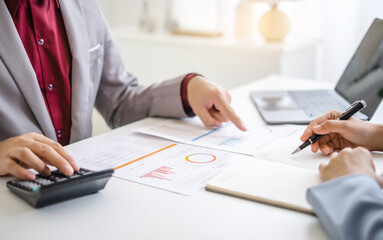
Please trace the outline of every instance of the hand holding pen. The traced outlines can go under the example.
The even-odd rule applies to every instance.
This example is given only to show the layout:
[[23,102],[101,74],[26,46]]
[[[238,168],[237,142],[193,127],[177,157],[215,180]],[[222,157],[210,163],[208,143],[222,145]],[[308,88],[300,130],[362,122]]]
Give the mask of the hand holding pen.
[[348,119],[357,112],[364,108],[366,105],[364,101],[357,101],[349,108],[343,114],[337,111],[332,111],[312,121],[302,135],[301,140],[305,142],[300,146],[297,149],[294,153],[298,152],[306,147],[311,145],[312,151],[316,152],[320,149],[325,154],[329,154],[336,150],[342,149],[346,147],[350,147],[363,146],[371,150],[376,144],[372,142],[375,138],[370,136],[373,135],[371,132],[375,125],[353,118],[347,121],[338,121]]

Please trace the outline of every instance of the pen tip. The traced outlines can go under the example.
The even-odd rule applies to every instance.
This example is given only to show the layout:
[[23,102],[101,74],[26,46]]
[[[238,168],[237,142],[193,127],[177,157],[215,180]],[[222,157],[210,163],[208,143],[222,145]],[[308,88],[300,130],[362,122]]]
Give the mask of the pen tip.
[[291,154],[292,155],[300,151],[301,149],[300,148],[296,148]]

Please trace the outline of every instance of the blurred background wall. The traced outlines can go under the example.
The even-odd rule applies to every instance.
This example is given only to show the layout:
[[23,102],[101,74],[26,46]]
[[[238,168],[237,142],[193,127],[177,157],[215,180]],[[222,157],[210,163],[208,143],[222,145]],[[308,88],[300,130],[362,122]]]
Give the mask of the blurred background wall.
[[[279,0],[120,0],[97,0],[110,26],[119,46],[128,71],[136,75],[142,84],[149,84],[189,72],[198,72],[206,75],[212,80],[229,89],[261,78],[273,73],[282,75],[305,78],[311,80],[321,80],[336,82],[339,78],[374,18],[383,18],[383,0],[281,0],[278,6],[290,19],[290,31],[283,41],[266,42],[258,30],[258,24],[262,15],[270,9],[270,2]],[[205,37],[178,36],[170,33],[175,24],[178,29],[205,33]],[[94,135],[107,130],[106,126],[99,128],[101,120],[96,115]],[[239,29],[247,33],[238,33]]]
[[[379,0],[301,0],[303,1],[282,2],[279,7],[284,10],[291,19],[291,35],[317,38],[322,41],[321,57],[320,61],[319,78],[330,81],[336,81],[339,77],[373,19],[377,17],[383,18],[383,1]],[[179,23],[188,28],[211,29],[218,26],[224,33],[226,38],[234,35],[236,7],[240,0],[173,0],[173,12]],[[127,26],[136,26],[142,13],[142,0],[97,0],[112,28]],[[154,17],[159,29],[163,23],[166,6],[168,0],[149,0],[149,12]],[[259,34],[256,28],[256,23],[259,18],[268,8],[267,3],[255,3],[253,7],[253,22],[255,39]]]

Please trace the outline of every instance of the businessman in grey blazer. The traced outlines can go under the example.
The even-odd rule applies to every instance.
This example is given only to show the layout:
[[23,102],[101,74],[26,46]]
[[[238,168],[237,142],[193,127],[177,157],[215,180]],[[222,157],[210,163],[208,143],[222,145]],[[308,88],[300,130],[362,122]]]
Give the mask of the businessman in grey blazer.
[[[308,201],[312,206],[331,239],[343,240],[383,239],[383,194],[382,192],[383,180],[382,176],[376,174],[373,160],[370,151],[383,151],[383,124],[373,124],[353,118],[346,121],[333,120],[342,114],[334,111],[326,114],[311,122],[303,134],[300,140],[304,141],[314,134],[321,134],[325,135],[322,139],[312,145],[312,151],[316,152],[320,150],[327,155],[332,153],[329,163],[320,165],[319,169],[321,178],[324,183],[309,189],[307,195]],[[338,152],[333,153],[335,150],[342,150]]]
[[47,164],[55,166],[65,174],[69,175],[79,168],[73,158],[61,146],[90,137],[91,133],[91,119],[92,109],[96,107],[111,127],[117,127],[150,116],[175,117],[177,118],[198,115],[206,126],[220,126],[222,122],[231,121],[241,130],[245,130],[243,123],[230,106],[230,95],[226,91],[197,74],[187,74],[147,87],[138,85],[136,78],[126,71],[117,47],[95,0],[0,0],[0,175],[11,174],[21,178],[33,180],[35,175],[26,169],[32,168],[43,174],[50,174]]

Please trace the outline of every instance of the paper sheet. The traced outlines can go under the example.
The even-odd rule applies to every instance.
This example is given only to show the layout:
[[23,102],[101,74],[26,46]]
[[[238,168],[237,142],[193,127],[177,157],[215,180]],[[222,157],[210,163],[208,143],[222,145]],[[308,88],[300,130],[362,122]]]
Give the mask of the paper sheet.
[[317,171],[278,163],[254,158],[239,162],[230,166],[211,180],[207,186],[208,189],[244,198],[285,207],[305,212],[313,212],[306,199],[306,195],[307,189],[320,183],[319,175]]
[[[279,139],[270,144],[263,148],[254,155],[256,157],[269,160],[285,163],[286,164],[298,166],[310,169],[317,169],[321,163],[328,163],[330,156],[326,155],[319,151],[317,153],[313,153],[310,146],[295,154],[291,156],[291,154],[298,146],[302,144],[299,137],[303,134],[304,128],[302,128],[290,135]],[[373,153],[373,157],[377,173],[383,173],[383,153]]]
[[320,152],[316,153],[312,153],[310,147],[308,147],[300,152],[293,155],[290,154],[302,143],[299,139],[300,134],[294,134],[294,135],[282,138],[275,141],[255,154],[255,157],[284,163],[286,164],[298,166],[311,169],[318,169],[318,166],[322,163],[326,163],[330,157],[325,155]]
[[256,125],[247,124],[248,132],[243,132],[237,129],[235,125],[231,123],[224,124],[221,128],[207,129],[197,117],[193,119],[173,120],[165,120],[159,123],[149,126],[137,129],[135,130],[138,132],[160,137],[176,141],[187,144],[205,147],[249,155],[254,155],[259,149],[280,138],[294,133],[299,127],[291,125],[277,126]]
[[381,152],[373,152],[372,155],[373,153],[373,158],[376,170],[376,173],[382,175],[383,175],[383,153]]
[[[207,182],[232,162],[250,157],[242,154],[237,154],[230,151],[222,151],[215,149],[177,143],[165,139],[137,133],[119,135],[101,142],[96,142],[80,149],[68,151],[79,163],[81,167],[93,170],[99,170],[109,168],[114,168],[116,177],[186,195],[190,194],[206,186]],[[287,131],[283,126],[279,133],[269,137],[258,138],[251,135],[246,138],[240,131],[238,136],[245,140],[238,145],[229,146],[238,150],[247,147],[255,151],[255,157],[310,169],[317,169],[319,164],[327,162],[329,157],[319,153],[315,154],[311,153],[310,149],[306,149],[294,155],[290,154],[300,143],[299,138],[304,128],[298,126]],[[232,124],[220,129],[206,135],[206,129],[200,126],[205,136],[193,138],[199,140],[201,145],[220,146],[220,143],[228,141],[234,135],[229,132],[236,130]],[[378,174],[383,171],[383,154],[375,153],[374,158]],[[185,130],[185,123],[171,124],[175,129],[179,128],[178,132]],[[155,128],[166,132],[169,128],[168,123],[163,129],[159,126]],[[197,134],[188,128],[188,138]],[[267,127],[261,126],[258,130],[260,136]],[[266,146],[262,145],[262,141],[267,142]],[[256,145],[253,149],[251,144]]]
[[116,141],[110,144],[98,144],[91,146],[87,149],[70,153],[78,160],[81,167],[96,170],[108,168],[114,168],[115,172],[114,176],[127,180],[163,189],[182,194],[188,195],[205,187],[209,180],[224,169],[229,164],[237,159],[245,157],[237,154],[182,144],[177,144],[173,142],[155,137],[144,135],[130,134],[122,137]]
[[144,156],[174,143],[174,142],[154,137],[149,137],[145,135],[135,134],[123,134],[108,141],[104,141],[96,144],[88,144],[86,147],[76,151],[70,151],[71,155],[79,162],[81,167],[93,170],[101,170],[110,168],[114,168],[143,156]]

